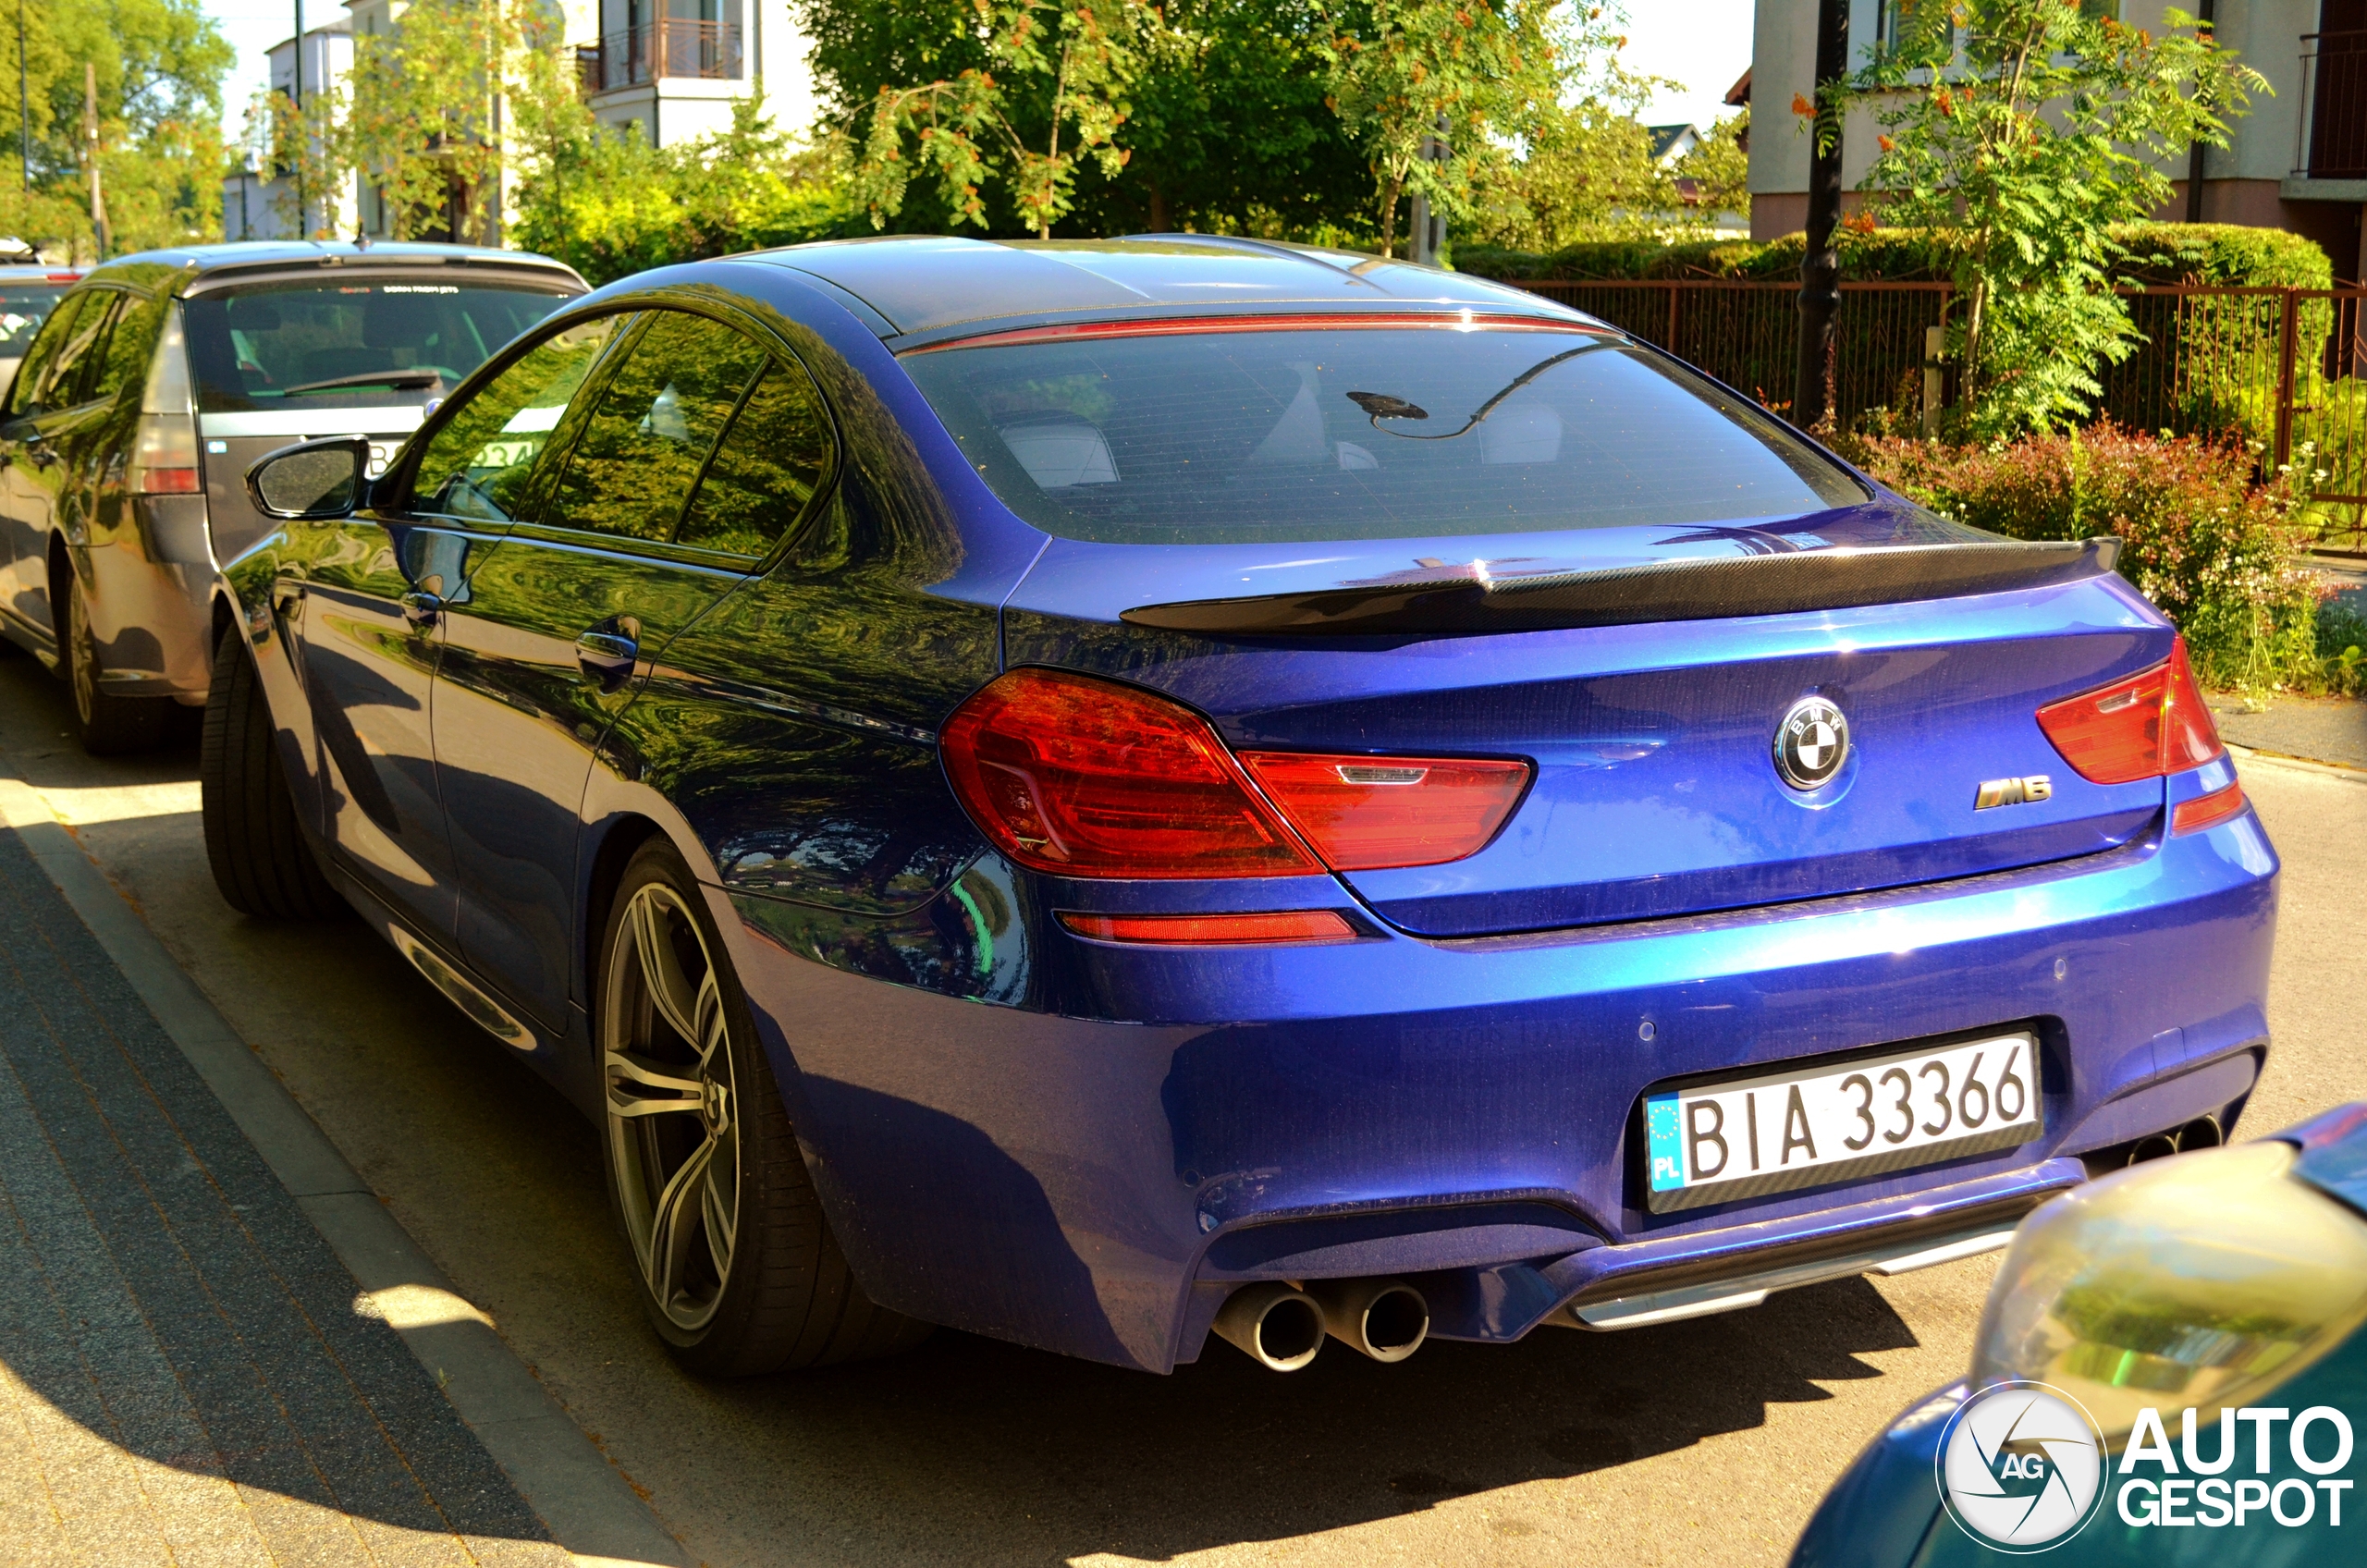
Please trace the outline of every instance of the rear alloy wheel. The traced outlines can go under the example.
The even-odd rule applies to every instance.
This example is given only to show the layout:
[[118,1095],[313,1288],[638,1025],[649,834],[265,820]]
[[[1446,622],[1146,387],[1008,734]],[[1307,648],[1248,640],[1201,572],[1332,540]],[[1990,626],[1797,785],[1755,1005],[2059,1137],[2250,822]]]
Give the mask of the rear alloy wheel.
[[224,633],[217,647],[204,717],[200,763],[202,817],[210,867],[225,900],[242,914],[271,919],[319,919],[343,915],[348,909],[322,870],[314,850],[303,833],[279,758],[274,721],[244,641],[234,630]]
[[92,755],[118,755],[151,750],[161,744],[168,733],[176,704],[167,697],[117,697],[101,691],[101,666],[83,586],[78,574],[67,571],[67,634],[62,650],[82,746]]
[[754,1375],[890,1353],[918,1342],[928,1327],[877,1306],[861,1293],[826,1222],[768,1066],[754,1047],[753,1023],[686,868],[666,841],[655,839],[635,852],[618,892],[603,941],[598,997],[607,1176],[612,1205],[638,1268],[645,1310],[674,1356],[690,1370],[717,1377]]

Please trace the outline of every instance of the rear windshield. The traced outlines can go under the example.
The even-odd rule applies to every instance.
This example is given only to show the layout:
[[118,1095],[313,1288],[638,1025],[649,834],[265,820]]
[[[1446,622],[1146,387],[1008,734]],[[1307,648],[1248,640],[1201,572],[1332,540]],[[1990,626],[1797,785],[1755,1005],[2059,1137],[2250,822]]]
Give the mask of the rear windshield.
[[515,281],[376,280],[270,285],[201,295],[185,301],[185,325],[200,410],[204,412],[411,405],[446,394],[497,349],[570,299],[569,293],[520,287]]
[[901,361],[992,490],[1023,519],[1056,535],[1123,544],[1313,541],[1679,524],[1819,511],[1868,500],[1864,486],[1754,404],[1614,337],[1572,330],[1325,327],[1111,337],[917,351]]
[[20,284],[0,283],[0,358],[22,358],[39,328],[69,286],[62,284]]

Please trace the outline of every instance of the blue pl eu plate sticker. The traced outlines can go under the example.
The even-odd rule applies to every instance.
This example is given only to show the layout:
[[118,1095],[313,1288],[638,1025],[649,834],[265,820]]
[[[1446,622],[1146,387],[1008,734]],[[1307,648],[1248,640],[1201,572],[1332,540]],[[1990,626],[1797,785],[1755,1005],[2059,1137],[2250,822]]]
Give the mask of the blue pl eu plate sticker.
[[1651,1191],[1659,1192],[1683,1187],[1686,1183],[1680,1150],[1679,1114],[1678,1099],[1674,1093],[1650,1097],[1646,1103],[1649,1158],[1649,1183]]

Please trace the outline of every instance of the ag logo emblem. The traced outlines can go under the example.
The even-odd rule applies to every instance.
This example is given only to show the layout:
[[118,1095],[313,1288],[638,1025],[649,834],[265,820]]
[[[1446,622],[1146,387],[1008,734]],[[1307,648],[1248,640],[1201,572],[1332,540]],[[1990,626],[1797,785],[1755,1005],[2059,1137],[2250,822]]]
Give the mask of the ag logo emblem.
[[2001,1552],[2027,1554],[2048,1550],[2072,1537],[2096,1515],[2104,1499],[2106,1461],[2103,1434],[2086,1410],[2061,1391],[2042,1384],[2017,1381],[1985,1388],[1959,1407],[1943,1431],[1937,1459],[1939,1490],[1950,1517],[1975,1540]]
[[1848,723],[1836,705],[1823,698],[1812,696],[1798,700],[1786,713],[1773,737],[1772,756],[1778,773],[1788,786],[1801,791],[1814,790],[1831,781],[1840,770],[1849,750]]

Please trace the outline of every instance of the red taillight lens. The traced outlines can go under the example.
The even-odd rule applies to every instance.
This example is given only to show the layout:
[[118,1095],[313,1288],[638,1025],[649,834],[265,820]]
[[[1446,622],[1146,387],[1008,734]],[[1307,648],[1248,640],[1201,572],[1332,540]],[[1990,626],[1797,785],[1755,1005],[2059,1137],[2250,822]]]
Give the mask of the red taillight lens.
[[1129,687],[1059,671],[1026,668],[1001,677],[964,702],[940,730],[940,745],[950,782],[966,810],[1001,851],[1025,867],[1056,875],[1090,878],[1178,878],[1265,876],[1321,872],[1321,867],[1247,783],[1223,743],[1204,720],[1180,705]]
[[137,474],[138,493],[151,495],[195,495],[201,491],[199,471],[192,467],[161,467],[144,469]]
[[2043,732],[2068,764],[2085,778],[2097,783],[2122,783],[2184,771],[2221,756],[2224,749],[2194,679],[2180,638],[2175,641],[2170,658],[2163,664],[2104,687],[2042,707],[2036,717]]
[[2221,789],[2177,804],[2172,813],[2172,833],[2181,835],[2203,830],[2228,820],[2240,813],[2246,806],[2246,799],[2238,783],[2230,783]]
[[1526,759],[1476,760],[1245,752],[1241,759],[1268,795],[1329,865],[1342,871],[1429,865],[1466,858],[1485,847],[1502,827],[1528,785],[1533,768]]
[[1347,942],[1355,939],[1355,931],[1342,915],[1330,910],[1199,915],[1107,915],[1061,911],[1059,918],[1071,932],[1098,940],[1145,945],[1270,945]]

